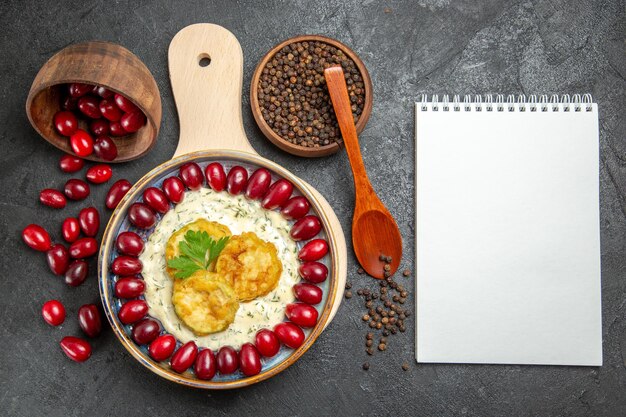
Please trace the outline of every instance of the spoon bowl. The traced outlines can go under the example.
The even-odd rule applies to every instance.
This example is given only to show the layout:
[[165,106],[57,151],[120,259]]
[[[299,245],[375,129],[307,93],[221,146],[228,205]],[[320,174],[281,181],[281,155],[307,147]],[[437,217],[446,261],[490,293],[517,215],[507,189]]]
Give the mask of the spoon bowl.
[[[360,264],[370,276],[381,279],[385,277],[384,263],[390,264],[390,276],[398,270],[402,253],[402,238],[395,220],[376,194],[368,178],[361,154],[346,84],[342,68],[337,66],[325,69],[324,74],[332,103],[340,129],[353,174],[356,194],[352,228],[352,238],[354,251]],[[388,262],[384,262],[383,256],[392,259]]]
[[[395,222],[388,212],[373,209],[354,216],[353,221],[352,230],[353,244],[357,258],[362,267],[372,276],[383,279],[384,275],[383,265],[380,259],[381,255],[391,257],[390,268],[390,272],[394,272],[398,269],[402,253],[402,238]],[[363,244],[357,244],[356,241],[363,242]]]

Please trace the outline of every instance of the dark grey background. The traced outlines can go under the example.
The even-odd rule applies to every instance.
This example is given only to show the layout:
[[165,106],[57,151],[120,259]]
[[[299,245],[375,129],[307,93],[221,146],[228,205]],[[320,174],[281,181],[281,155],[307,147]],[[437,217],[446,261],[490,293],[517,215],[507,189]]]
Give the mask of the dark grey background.
[[[94,1],[75,1],[3,1],[0,7],[0,189],[1,289],[0,306],[0,414],[20,416],[117,415],[315,415],[626,416],[626,261],[626,249],[625,30],[625,1],[455,1],[451,0],[270,2]],[[315,186],[330,200],[349,237],[354,191],[345,155],[339,154],[323,159],[307,160],[284,154],[264,139],[255,125],[248,106],[248,82],[260,57],[278,41],[303,33],[322,33],[347,43],[362,57],[373,79],[375,97],[372,117],[361,137],[362,153],[377,191],[399,222],[405,244],[403,266],[413,269],[414,221],[413,103],[420,93],[478,93],[533,94],[592,93],[600,108],[602,275],[604,365],[599,368],[516,366],[420,365],[414,363],[414,323],[411,317],[408,332],[391,339],[387,353],[372,357],[369,372],[360,370],[366,358],[363,346],[362,304],[355,298],[343,303],[336,318],[304,357],[281,375],[250,388],[231,392],[206,392],[187,389],[156,377],[131,358],[108,329],[94,343],[94,356],[83,365],[69,362],[57,345],[63,335],[80,333],[74,315],[81,304],[99,300],[94,273],[80,289],[70,289],[48,271],[44,257],[28,249],[20,240],[20,230],[31,221],[47,226],[58,237],[62,218],[76,214],[82,204],[74,203],[61,212],[40,206],[37,194],[44,187],[61,187],[69,177],[56,168],[60,152],[43,141],[30,126],[23,110],[27,92],[38,69],[54,53],[70,43],[95,39],[119,42],[138,55],[153,73],[163,96],[163,123],[157,146],[143,159],[114,167],[114,180],[125,177],[133,181],[173,154],[178,136],[178,123],[167,74],[167,47],[178,30],[197,21],[218,23],[230,29],[241,41],[245,59],[243,118],[250,141],[260,154],[280,163]],[[40,306],[51,297],[64,301],[69,317],[61,328],[50,329],[40,317]],[[349,279],[358,287],[371,281],[355,273],[357,267],[349,243]],[[94,187],[87,202],[102,208],[107,185]],[[412,364],[408,372],[400,370],[404,360]]]

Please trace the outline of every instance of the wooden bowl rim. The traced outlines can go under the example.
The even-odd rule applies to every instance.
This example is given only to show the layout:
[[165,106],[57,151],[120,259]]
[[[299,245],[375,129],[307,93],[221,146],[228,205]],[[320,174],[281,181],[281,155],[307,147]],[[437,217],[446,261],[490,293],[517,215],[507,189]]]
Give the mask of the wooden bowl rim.
[[365,101],[361,115],[356,125],[357,134],[362,132],[366,125],[371,114],[373,99],[373,88],[371,78],[364,63],[354,51],[341,42],[335,39],[320,35],[300,35],[285,40],[274,47],[262,57],[253,74],[250,86],[250,105],[254,118],[263,134],[273,143],[284,151],[298,156],[307,157],[318,157],[330,155],[340,150],[343,146],[341,142],[336,142],[316,148],[312,148],[294,144],[284,139],[270,128],[261,114],[256,87],[259,82],[262,70],[268,61],[282,48],[292,43],[308,41],[317,41],[329,44],[343,51],[357,66],[363,79],[365,92]]
[[[333,305],[337,301],[339,261],[337,255],[337,247],[332,226],[319,200],[309,190],[305,183],[285,168],[263,157],[245,152],[229,150],[213,150],[189,153],[164,162],[153,169],[136,182],[120,202],[112,214],[103,234],[98,257],[98,281],[99,291],[105,314],[117,337],[130,354],[144,366],[156,374],[179,384],[196,388],[209,389],[231,389],[245,387],[263,381],[280,373],[297,361],[313,344],[328,324]],[[329,289],[326,302],[317,322],[300,347],[275,366],[256,375],[232,381],[215,382],[192,378],[154,364],[139,348],[126,332],[117,317],[113,313],[113,307],[109,301],[108,270],[108,258],[116,237],[114,230],[122,220],[130,204],[135,201],[145,187],[150,186],[159,175],[172,168],[186,163],[207,159],[240,161],[266,168],[293,183],[300,193],[310,201],[321,221],[326,232],[330,257]]]
[[[31,111],[34,100],[41,94],[47,90],[59,86],[72,83],[81,83],[102,86],[128,99],[142,111],[150,125],[150,138],[145,147],[135,154],[122,157],[117,157],[114,161],[109,161],[96,157],[94,153],[84,157],[79,157],[86,160],[110,164],[126,162],[140,158],[149,152],[156,144],[160,128],[160,123],[162,119],[162,113],[158,125],[155,119],[155,115],[148,111],[144,105],[128,95],[107,83],[102,83],[86,78],[62,78],[53,82],[44,82],[40,84],[35,88],[34,82],[38,79],[39,74],[49,63],[56,56],[74,49],[92,44],[103,44],[108,45],[129,54],[134,58],[134,62],[128,65],[139,65],[153,80],[159,102],[159,107],[162,107],[160,93],[156,80],[150,70],[140,58],[127,48],[122,45],[110,41],[96,40],[74,43],[61,49],[55,53],[41,66],[34,79],[28,94],[26,102],[26,111],[29,122],[39,135],[49,143],[62,151],[72,155],[77,156],[73,151],[69,145],[65,146],[61,146],[46,136],[35,122]],[[135,140],[137,138],[115,137],[108,135],[113,140],[119,139],[124,140]]]

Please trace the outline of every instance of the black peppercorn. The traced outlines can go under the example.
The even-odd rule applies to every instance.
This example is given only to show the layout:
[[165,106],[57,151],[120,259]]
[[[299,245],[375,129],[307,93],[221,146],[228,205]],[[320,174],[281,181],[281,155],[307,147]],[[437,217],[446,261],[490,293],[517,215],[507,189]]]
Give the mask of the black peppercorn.
[[262,116],[275,133],[292,143],[308,147],[320,147],[337,141],[341,135],[332,106],[323,74],[324,69],[330,66],[342,65],[344,71],[354,119],[357,121],[362,113],[365,101],[365,86],[356,64],[341,50],[323,42],[295,42],[279,50],[263,68],[257,88],[257,95]]

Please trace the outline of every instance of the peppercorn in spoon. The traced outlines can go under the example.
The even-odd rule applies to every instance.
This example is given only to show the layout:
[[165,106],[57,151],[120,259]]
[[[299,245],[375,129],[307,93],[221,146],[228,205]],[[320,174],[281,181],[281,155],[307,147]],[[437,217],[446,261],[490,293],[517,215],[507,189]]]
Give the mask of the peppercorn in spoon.
[[362,158],[343,71],[340,66],[326,68],[324,73],[330,96],[342,136],[353,174],[356,194],[352,228],[352,240],[355,253],[359,262],[369,275],[381,279],[386,275],[381,260],[390,260],[391,267],[387,275],[393,275],[399,266],[402,253],[402,238],[395,220],[376,194],[368,178]]

